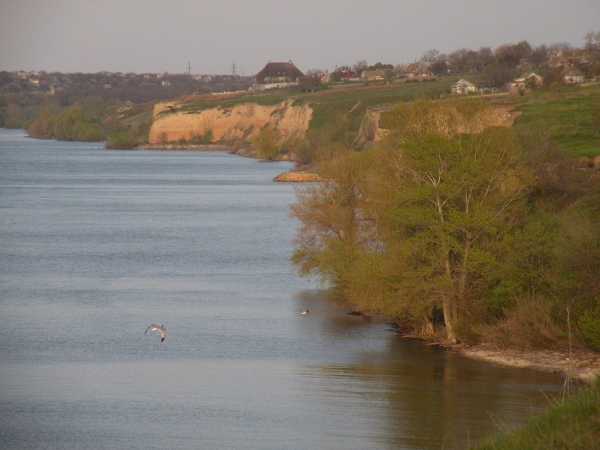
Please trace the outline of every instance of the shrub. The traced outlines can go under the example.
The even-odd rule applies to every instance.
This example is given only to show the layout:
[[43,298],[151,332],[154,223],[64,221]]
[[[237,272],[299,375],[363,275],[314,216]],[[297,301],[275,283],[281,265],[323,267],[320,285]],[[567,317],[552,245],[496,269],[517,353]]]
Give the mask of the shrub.
[[551,349],[564,348],[566,343],[562,327],[556,324],[552,316],[552,304],[539,299],[536,301],[523,303],[506,312],[504,317],[495,325],[481,331],[488,342],[502,348],[545,349]]
[[265,127],[255,136],[251,140],[251,144],[257,151],[260,157],[269,160],[274,160],[278,158],[280,154],[280,136],[278,132],[269,127]]
[[106,149],[132,149],[137,146],[138,142],[131,133],[127,132],[118,132],[111,135],[108,142],[106,144]]
[[578,324],[584,338],[591,348],[595,350],[600,350],[600,304],[593,310],[587,311],[578,319]]
[[100,141],[104,138],[102,128],[98,124],[94,123],[80,123],[75,124],[73,128],[73,135],[76,140],[90,142],[96,141]]

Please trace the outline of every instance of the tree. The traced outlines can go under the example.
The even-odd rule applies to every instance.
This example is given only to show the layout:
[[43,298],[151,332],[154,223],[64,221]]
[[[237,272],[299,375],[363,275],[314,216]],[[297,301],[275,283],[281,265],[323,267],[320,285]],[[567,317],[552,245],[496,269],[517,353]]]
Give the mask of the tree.
[[420,280],[406,295],[411,295],[414,302],[421,302],[423,298],[433,298],[443,312],[448,342],[458,342],[461,319],[469,309],[469,305],[484,281],[487,268],[493,263],[496,250],[494,244],[524,212],[525,195],[532,181],[531,176],[517,164],[520,150],[510,131],[495,129],[467,138],[448,140],[435,133],[401,144],[403,159],[402,191],[398,193],[392,225],[400,239],[399,244],[407,255],[418,255],[417,264],[407,261],[403,266],[404,277]]
[[420,60],[421,62],[426,63],[431,63],[435,62],[440,55],[440,52],[436,49],[431,49],[424,52]]
[[100,97],[96,96],[88,96],[79,101],[81,108],[85,111],[93,118],[99,118],[104,116],[106,105],[104,101]]
[[512,64],[497,61],[485,67],[483,74],[488,87],[494,87],[498,88],[502,87],[516,77],[517,73],[515,68]]
[[496,49],[495,54],[497,61],[502,64],[505,64],[515,69],[520,64],[523,59],[529,58],[532,52],[530,44],[525,39],[515,44],[508,44],[500,46]]
[[362,226],[359,211],[362,200],[359,189],[364,173],[363,156],[352,152],[343,147],[333,146],[333,158],[320,164],[320,173],[326,180],[325,182],[296,189],[297,201],[290,206],[292,216],[300,220],[302,224],[294,241],[296,248],[291,261],[302,276],[315,276],[339,290],[343,289],[343,282],[345,275],[352,266],[357,251],[364,240],[366,228]]
[[438,75],[443,75],[447,73],[448,73],[448,63],[445,55],[442,55],[436,59],[436,61],[431,64],[430,69],[433,74]]
[[359,76],[361,75],[363,71],[367,69],[368,65],[367,60],[363,59],[356,62],[353,67],[354,72]]
[[16,103],[9,103],[6,110],[6,115],[3,126],[7,128],[22,128],[26,119],[25,115],[20,105]]
[[[490,286],[489,273],[501,254],[499,243],[524,213],[525,197],[533,178],[518,162],[520,149],[511,131],[506,129],[484,129],[495,121],[483,103],[458,101],[439,103],[420,101],[411,106],[402,103],[393,108],[383,125],[388,131],[387,138],[377,147],[357,154],[347,153],[334,154],[330,161],[319,166],[326,182],[299,189],[297,202],[291,206],[293,216],[301,221],[292,261],[301,275],[317,276],[364,310],[406,318],[431,330],[434,311],[441,311],[445,322],[448,340],[453,343],[460,339],[462,327],[480,306],[477,301]],[[479,133],[474,135],[462,135],[466,132]]]
[[584,36],[585,47],[590,57],[591,63],[594,63],[600,61],[600,32],[596,32],[590,31]]
[[[93,122],[89,114],[79,107],[73,107],[53,118],[52,123],[52,133],[55,138],[62,140],[83,140],[82,137],[87,128],[82,128],[80,124],[90,124]],[[94,131],[94,140],[98,140]]]
[[470,50],[466,48],[461,48],[449,54],[447,58],[450,70],[455,73],[463,73],[467,67],[468,57]]
[[45,103],[38,106],[36,118],[28,127],[28,133],[30,137],[39,138],[46,138],[51,137],[51,133],[50,126],[52,115],[52,109],[50,105]]

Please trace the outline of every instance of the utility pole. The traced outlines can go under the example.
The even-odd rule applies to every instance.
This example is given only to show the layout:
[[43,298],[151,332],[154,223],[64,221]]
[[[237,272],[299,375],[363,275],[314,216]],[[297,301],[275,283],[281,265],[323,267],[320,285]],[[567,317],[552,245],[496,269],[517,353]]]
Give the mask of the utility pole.
[[192,63],[188,62],[188,75],[191,76],[191,64]]
[[235,62],[233,62],[231,68],[231,72],[233,76],[237,75],[236,67]]

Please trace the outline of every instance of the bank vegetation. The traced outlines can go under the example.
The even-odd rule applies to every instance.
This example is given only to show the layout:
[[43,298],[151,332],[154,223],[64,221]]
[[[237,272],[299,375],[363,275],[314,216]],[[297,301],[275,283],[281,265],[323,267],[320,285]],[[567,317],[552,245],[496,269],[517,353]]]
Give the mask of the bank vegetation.
[[300,221],[292,262],[300,274],[320,280],[336,296],[350,302],[354,308],[368,314],[385,314],[397,322],[402,329],[429,339],[442,339],[446,342],[474,344],[485,341],[501,347],[564,349],[585,347],[600,351],[600,173],[586,160],[564,157],[549,125],[529,126],[525,121],[507,128],[492,103],[469,99],[455,99],[443,101],[421,100],[393,105],[380,121],[387,133],[384,139],[357,152],[341,138],[313,150],[312,160],[324,182],[297,188],[297,200],[291,207],[291,214]]

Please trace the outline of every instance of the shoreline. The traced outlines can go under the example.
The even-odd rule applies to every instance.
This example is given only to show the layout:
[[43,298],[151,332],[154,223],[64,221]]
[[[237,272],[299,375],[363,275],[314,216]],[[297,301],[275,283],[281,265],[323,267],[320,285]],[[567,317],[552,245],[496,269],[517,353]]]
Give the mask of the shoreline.
[[461,345],[447,347],[449,350],[471,359],[489,362],[495,364],[513,368],[525,368],[564,375],[568,379],[575,379],[590,385],[600,374],[600,354],[587,351],[577,350],[572,352],[570,359],[568,352],[549,350],[504,350],[482,345],[472,347]]
[[585,350],[573,350],[569,359],[569,352],[553,350],[521,350],[496,348],[485,344],[470,346],[462,344],[445,344],[441,342],[431,342],[427,345],[436,345],[467,358],[507,367],[516,368],[530,369],[564,375],[568,379],[575,379],[588,384],[593,383],[597,376],[600,376],[600,354]]
[[535,350],[504,349],[484,343],[474,345],[460,344],[448,344],[442,339],[434,337],[429,338],[410,332],[406,333],[395,331],[404,338],[419,340],[426,345],[439,347],[446,351],[455,353],[463,357],[506,367],[518,369],[529,369],[563,375],[568,380],[577,380],[586,384],[594,383],[596,377],[600,377],[600,353],[589,350],[573,349],[570,356],[568,351],[539,349]]

